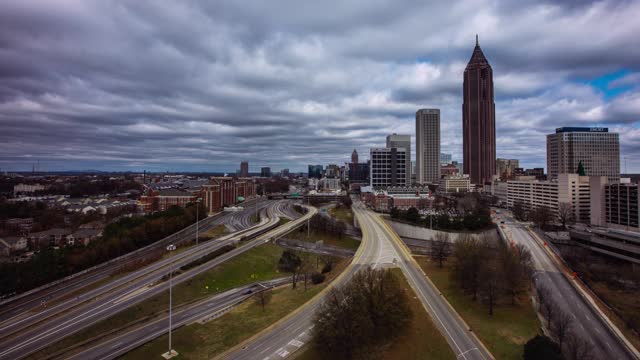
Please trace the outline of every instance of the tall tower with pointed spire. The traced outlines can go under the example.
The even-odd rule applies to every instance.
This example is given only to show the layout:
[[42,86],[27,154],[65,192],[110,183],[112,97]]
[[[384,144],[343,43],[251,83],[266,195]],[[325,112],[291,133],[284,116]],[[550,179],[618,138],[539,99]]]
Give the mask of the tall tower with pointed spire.
[[351,156],[351,163],[358,163],[358,154],[356,150],[357,149],[354,149]]
[[476,34],[476,45],[470,60],[464,72],[462,113],[463,123],[463,167],[464,173],[470,175],[470,181],[475,184],[484,184],[491,181],[492,176],[495,172],[496,165],[495,112],[492,69],[481,49]]

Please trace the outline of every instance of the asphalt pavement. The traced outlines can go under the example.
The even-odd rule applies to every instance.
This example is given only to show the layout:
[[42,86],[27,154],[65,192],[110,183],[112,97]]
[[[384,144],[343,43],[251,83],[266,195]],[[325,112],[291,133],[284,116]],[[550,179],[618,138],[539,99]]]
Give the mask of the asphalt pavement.
[[356,272],[365,267],[380,267],[399,266],[429,313],[434,317],[434,321],[454,350],[458,358],[467,359],[488,359],[492,358],[471,334],[436,290],[426,279],[424,274],[413,259],[407,249],[402,248],[401,241],[390,228],[385,225],[378,215],[367,210],[357,201],[352,208],[363,231],[363,239],[350,265],[324,290],[314,298],[266,331],[259,334],[249,341],[222,355],[224,359],[244,360],[253,359],[283,359],[294,353],[311,340],[313,325],[312,321],[313,315],[329,290],[333,287],[345,284]]
[[[134,272],[65,302],[42,312],[30,316],[29,320],[34,321],[34,325],[24,328],[20,333],[0,339],[0,359],[14,359],[23,357],[123,310],[167,289],[168,283],[162,280],[169,272],[169,263],[175,269],[231,243],[237,243],[240,238],[255,233],[263,232],[265,227],[276,226],[279,220],[274,202],[272,208],[266,209],[271,213],[265,213],[262,224],[254,228],[226,236],[220,239],[204,243],[197,247],[193,247]],[[288,231],[301,223],[304,219],[288,223],[260,235],[255,239],[198,267],[193,268],[174,277],[174,284],[177,284],[212,268],[225,261]],[[45,312],[52,317],[40,322],[31,319],[42,317]],[[315,212],[313,208],[308,216],[312,216]],[[26,319],[20,319],[21,324]]]
[[512,218],[506,211],[502,209],[501,214],[496,214],[498,220],[505,221],[501,225],[504,232],[510,240],[524,245],[531,251],[535,272],[533,277],[536,284],[548,288],[558,308],[572,316],[574,322],[571,328],[579,337],[589,342],[593,347],[593,355],[595,359],[632,359],[636,358],[627,350],[625,345],[611,331],[600,316],[584,298],[580,295],[561,271],[556,263],[542,246],[535,238],[528,227]]
[[[213,296],[183,308],[174,310],[172,318],[172,327],[174,331],[182,326],[202,321],[207,322],[219,317],[234,306],[244,301],[265,288],[271,288],[290,283],[291,279],[287,277],[267,281],[254,283],[238,287]],[[167,334],[169,326],[167,313],[149,322],[109,338],[72,354],[65,353],[58,356],[67,359],[89,360],[96,359],[113,359],[159,337]],[[178,347],[176,351],[181,352]]]

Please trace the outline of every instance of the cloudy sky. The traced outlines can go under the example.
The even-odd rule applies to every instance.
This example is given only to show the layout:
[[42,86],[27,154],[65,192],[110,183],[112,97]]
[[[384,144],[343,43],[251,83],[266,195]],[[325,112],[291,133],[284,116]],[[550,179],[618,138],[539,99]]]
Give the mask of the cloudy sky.
[[559,126],[605,126],[620,133],[623,173],[625,156],[629,172],[640,172],[640,1],[570,1],[563,3],[534,1],[528,5],[521,1],[411,1],[178,1],[3,0],[0,15],[0,170],[29,170],[38,160],[44,170],[100,169],[105,170],[235,171],[243,159],[249,160],[251,172],[262,166],[304,172],[308,163],[345,163],[355,147],[364,159],[370,147],[383,145],[385,136],[393,132],[415,135],[415,110],[432,106],[442,110],[442,149],[462,161],[461,118],[462,72],[472,53],[476,33],[494,71],[498,157],[518,158],[525,167],[546,166],[545,136]]

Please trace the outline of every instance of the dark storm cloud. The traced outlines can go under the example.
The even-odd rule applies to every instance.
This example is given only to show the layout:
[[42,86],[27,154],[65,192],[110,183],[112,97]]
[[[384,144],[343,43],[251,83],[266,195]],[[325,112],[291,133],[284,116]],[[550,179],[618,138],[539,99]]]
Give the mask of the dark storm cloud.
[[[367,1],[304,3],[297,1],[253,2],[64,1],[6,0],[0,13],[0,169],[29,169],[37,159],[53,168],[76,169],[235,170],[240,160],[249,159],[252,171],[261,165],[302,171],[308,163],[340,163],[348,160],[353,147],[366,159],[369,147],[384,145],[384,136],[392,132],[413,134],[415,110],[432,106],[442,109],[442,148],[460,160],[462,71],[472,52],[476,33],[494,69],[499,157],[520,157],[524,166],[544,165],[545,153],[540,151],[546,133],[561,125],[607,125],[621,132],[622,149],[631,157],[640,151],[637,138],[640,109],[640,90],[637,77],[640,49],[633,46],[640,26],[634,17],[640,10],[638,2],[617,1],[544,3],[466,1],[450,3]],[[610,85],[625,91],[612,98],[589,85],[589,79],[623,69],[629,74]]]

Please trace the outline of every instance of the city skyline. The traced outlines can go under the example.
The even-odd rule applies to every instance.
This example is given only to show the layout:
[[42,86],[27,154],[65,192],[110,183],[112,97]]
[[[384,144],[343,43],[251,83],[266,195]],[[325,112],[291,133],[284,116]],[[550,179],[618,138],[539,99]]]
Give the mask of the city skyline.
[[[546,167],[545,137],[557,127],[602,126],[620,134],[620,171],[640,173],[640,53],[628,49],[640,27],[632,16],[640,10],[639,3],[611,2],[559,4],[492,5],[488,3],[435,5],[409,4],[400,8],[393,3],[368,5],[365,12],[359,4],[336,4],[340,11],[331,22],[308,5],[293,19],[277,6],[188,5],[120,4],[120,12],[99,3],[69,2],[58,4],[7,1],[0,16],[3,25],[1,63],[3,80],[0,91],[0,170],[29,172],[38,161],[41,170],[192,171],[235,172],[241,160],[249,160],[252,172],[261,167],[305,172],[308,164],[347,163],[354,147],[365,158],[369,148],[382,146],[388,133],[411,134],[415,150],[414,113],[419,108],[441,108],[442,152],[452,153],[454,160],[462,161],[462,74],[477,33],[494,70],[497,158],[519,159],[523,168]],[[442,24],[424,24],[425,16],[442,18]],[[546,23],[544,28],[526,24]],[[296,3],[285,6],[296,11]]]

